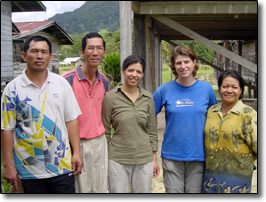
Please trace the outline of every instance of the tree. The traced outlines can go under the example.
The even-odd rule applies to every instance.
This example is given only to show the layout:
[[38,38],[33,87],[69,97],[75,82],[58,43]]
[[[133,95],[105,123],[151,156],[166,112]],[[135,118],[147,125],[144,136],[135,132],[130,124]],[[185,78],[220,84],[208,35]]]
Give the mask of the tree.
[[78,57],[80,56],[81,46],[82,48],[81,43],[82,45],[81,41],[83,37],[83,34],[74,34],[69,36],[73,39],[74,43],[74,45],[62,45],[59,52],[60,56],[59,60],[61,61],[65,59],[65,58],[72,57]]
[[102,62],[102,66],[103,72],[108,78],[111,83],[111,89],[117,85],[117,84],[121,82],[121,77],[120,60],[120,54],[115,52],[116,53],[112,53],[105,55],[105,56]]
[[166,41],[162,41],[161,43],[162,57],[163,64],[168,63],[169,63],[169,59],[171,52],[172,46],[168,43]]
[[106,43],[106,54],[113,53],[120,53],[120,31],[113,32],[109,32],[106,30],[101,30],[99,33],[104,39]]
[[184,41],[180,40],[181,41],[176,41],[174,42],[178,45],[182,45],[187,46],[193,49],[197,55],[203,58],[207,61],[211,63],[212,63],[215,56],[215,52],[211,49],[203,45],[197,41],[193,40],[188,40]]

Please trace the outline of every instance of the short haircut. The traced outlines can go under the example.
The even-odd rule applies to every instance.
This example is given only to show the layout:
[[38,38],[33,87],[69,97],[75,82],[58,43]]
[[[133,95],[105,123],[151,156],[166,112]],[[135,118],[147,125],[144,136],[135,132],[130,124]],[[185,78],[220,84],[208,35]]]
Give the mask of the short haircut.
[[96,32],[91,32],[87,34],[83,37],[82,42],[82,49],[84,52],[87,44],[87,39],[94,38],[101,38],[103,42],[103,46],[105,51],[105,42],[102,36]]
[[24,50],[23,50],[26,54],[29,48],[29,46],[31,41],[36,41],[34,42],[39,41],[46,41],[48,45],[49,49],[49,53],[52,54],[52,45],[50,41],[51,40],[49,40],[45,37],[44,36],[36,35],[37,36],[33,36],[27,39],[24,45]]
[[232,69],[227,69],[229,70],[226,70],[219,76],[218,81],[218,86],[219,92],[224,79],[227,77],[232,77],[238,80],[239,81],[239,85],[242,91],[242,92],[239,98],[240,100],[243,96],[244,90],[244,81],[240,74],[236,71]]
[[130,65],[139,63],[140,64],[141,64],[143,72],[144,74],[145,70],[145,61],[142,57],[135,55],[131,55],[127,57],[124,61],[122,66],[122,70],[125,71]]
[[[198,59],[196,54],[193,49],[189,48],[190,47],[180,46],[176,46],[172,52],[170,58],[170,67],[172,71],[176,78],[178,78],[178,75],[176,71],[175,64],[176,57],[180,55],[187,56],[193,61]],[[196,64],[195,63],[195,67],[192,73],[193,75],[193,77],[195,77],[197,72],[199,68],[200,67]]]

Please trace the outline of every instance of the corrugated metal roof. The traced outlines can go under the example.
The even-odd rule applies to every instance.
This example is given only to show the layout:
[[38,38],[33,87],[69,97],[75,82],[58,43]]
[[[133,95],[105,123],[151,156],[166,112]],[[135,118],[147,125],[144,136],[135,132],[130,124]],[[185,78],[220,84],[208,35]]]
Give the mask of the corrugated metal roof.
[[14,36],[13,35],[13,39],[19,39],[27,36],[30,35],[36,34],[36,33],[41,31],[46,32],[52,35],[59,40],[59,44],[62,45],[72,45],[75,43],[74,42],[68,34],[58,25],[53,21],[38,21],[34,22],[16,22],[14,23],[18,29],[19,29],[20,33]]
[[48,25],[53,23],[53,21],[39,21],[35,22],[16,22],[15,24],[18,29],[19,29],[22,34],[25,33],[30,32],[38,28]]

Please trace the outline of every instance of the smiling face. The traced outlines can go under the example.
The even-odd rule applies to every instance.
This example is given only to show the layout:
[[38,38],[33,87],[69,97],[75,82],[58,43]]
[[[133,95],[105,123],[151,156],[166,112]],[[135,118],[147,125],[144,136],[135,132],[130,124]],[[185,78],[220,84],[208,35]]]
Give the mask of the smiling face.
[[26,53],[24,51],[21,55],[21,56],[26,63],[27,61],[27,69],[30,71],[35,72],[39,72],[46,71],[47,67],[49,63],[52,59],[52,56],[49,51],[49,47],[46,41],[34,41],[32,40],[29,45],[29,48]]
[[138,85],[140,81],[143,77],[144,75],[142,65],[139,63],[129,65],[124,71],[123,69],[124,79],[124,85],[125,83],[128,87],[129,86],[133,87]]
[[104,47],[103,45],[103,41],[101,38],[95,37],[97,38],[88,38],[87,41],[85,49],[81,51],[81,52],[84,57],[85,61],[89,67],[96,67],[96,69],[101,62],[105,53]]
[[240,96],[242,92],[242,90],[240,87],[239,82],[237,79],[230,76],[223,78],[223,80],[221,86],[219,90],[223,103],[230,105],[234,104],[238,101]]
[[178,73],[178,78],[189,78],[193,77],[193,73],[194,67],[196,63],[196,60],[193,61],[190,57],[183,55],[178,55],[175,59],[175,68],[177,75]]

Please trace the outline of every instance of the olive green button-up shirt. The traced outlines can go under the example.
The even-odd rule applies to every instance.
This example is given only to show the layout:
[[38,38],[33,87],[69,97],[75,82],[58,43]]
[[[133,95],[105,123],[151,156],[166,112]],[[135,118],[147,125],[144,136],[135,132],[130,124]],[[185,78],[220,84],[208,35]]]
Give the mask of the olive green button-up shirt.
[[[140,87],[140,95],[135,102],[132,102],[122,90],[120,84],[114,89],[108,92],[107,93],[104,98],[102,110],[102,120],[106,130],[105,134],[107,138],[109,159],[113,160],[119,163],[128,164],[138,164],[147,163],[153,161],[153,152],[158,151],[158,142],[156,118],[152,94]],[[111,130],[113,128],[114,132],[111,136]]]

